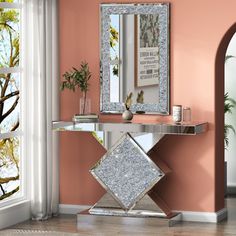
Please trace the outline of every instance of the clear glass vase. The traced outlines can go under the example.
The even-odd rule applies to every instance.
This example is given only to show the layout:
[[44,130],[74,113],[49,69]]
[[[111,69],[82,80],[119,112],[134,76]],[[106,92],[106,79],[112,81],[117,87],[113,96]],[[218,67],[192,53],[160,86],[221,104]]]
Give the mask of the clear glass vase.
[[91,112],[91,100],[90,98],[86,98],[86,100],[83,96],[81,99],[80,97],[80,114],[86,115],[84,114],[90,114]]

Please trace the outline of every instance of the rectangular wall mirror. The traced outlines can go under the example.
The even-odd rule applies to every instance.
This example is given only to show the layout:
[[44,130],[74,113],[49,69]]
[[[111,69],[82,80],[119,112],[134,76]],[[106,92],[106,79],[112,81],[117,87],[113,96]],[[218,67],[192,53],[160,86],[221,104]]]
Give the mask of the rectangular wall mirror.
[[125,108],[123,104],[128,94],[133,93],[131,111],[135,113],[156,114],[169,115],[169,3],[158,3],[156,4],[100,4],[100,25],[101,33],[100,37],[101,81],[101,89],[100,110],[104,113],[122,113]]

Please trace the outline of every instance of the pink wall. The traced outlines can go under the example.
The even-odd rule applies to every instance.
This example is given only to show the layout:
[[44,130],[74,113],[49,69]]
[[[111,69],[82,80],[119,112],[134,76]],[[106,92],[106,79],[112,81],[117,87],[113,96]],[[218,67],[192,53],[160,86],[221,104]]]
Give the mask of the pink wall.
[[[171,71],[171,105],[179,103],[191,107],[193,119],[200,121],[207,121],[211,124],[209,131],[203,135],[187,137],[168,136],[161,144],[161,149],[156,151],[156,158],[160,158],[166,162],[173,171],[166,181],[159,184],[158,192],[174,210],[198,211],[216,211],[224,207],[223,190],[223,140],[222,136],[223,122],[223,78],[218,78],[216,73],[223,75],[224,50],[216,52],[225,33],[236,20],[235,12],[236,6],[236,0],[168,0],[171,4],[171,22],[170,47],[171,61],[170,65]],[[82,60],[88,61],[93,75],[89,95],[93,102],[92,107],[93,112],[99,112],[99,4],[100,0],[91,0],[87,1],[79,0],[60,0],[60,64],[61,74],[73,66],[78,66]],[[60,200],[62,204],[94,204],[104,192],[88,172],[89,168],[100,158],[104,151],[88,133],[81,134],[65,132],[61,134],[60,149],[61,156],[60,191]],[[78,112],[80,93],[66,91],[61,94],[61,119],[70,119],[74,113]],[[170,119],[170,117],[152,116],[142,116],[141,119],[150,120],[160,120]],[[219,57],[218,70],[215,70],[216,53]],[[222,108],[218,107],[215,103],[218,98]],[[216,137],[215,127],[222,127],[218,132]],[[142,2],[151,2],[143,0]],[[113,115],[114,119],[118,117]]]

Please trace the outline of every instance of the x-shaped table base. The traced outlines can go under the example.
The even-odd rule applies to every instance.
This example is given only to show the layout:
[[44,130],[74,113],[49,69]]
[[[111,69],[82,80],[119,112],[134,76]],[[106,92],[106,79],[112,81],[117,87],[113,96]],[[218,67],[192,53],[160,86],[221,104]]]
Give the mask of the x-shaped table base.
[[[144,148],[138,138],[129,133],[125,133],[107,152],[90,171],[97,181],[106,189],[107,193],[89,210],[90,214],[103,215],[128,216],[141,216],[145,217],[149,216],[156,217],[165,217],[170,218],[176,215],[172,212],[164,201],[151,189],[170,171],[164,163],[156,163],[149,157],[148,152],[145,152]],[[163,135],[158,137],[154,145],[163,137]],[[154,146],[150,146],[151,149]]]

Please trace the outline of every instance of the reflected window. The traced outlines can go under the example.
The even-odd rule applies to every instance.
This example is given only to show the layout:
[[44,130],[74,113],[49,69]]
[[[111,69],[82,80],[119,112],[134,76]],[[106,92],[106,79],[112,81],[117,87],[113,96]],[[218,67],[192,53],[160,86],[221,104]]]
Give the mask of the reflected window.
[[110,100],[113,102],[119,102],[120,100],[120,92],[121,64],[121,46],[122,42],[121,37],[121,26],[122,16],[120,15],[111,15],[110,18],[110,96],[111,94]]

